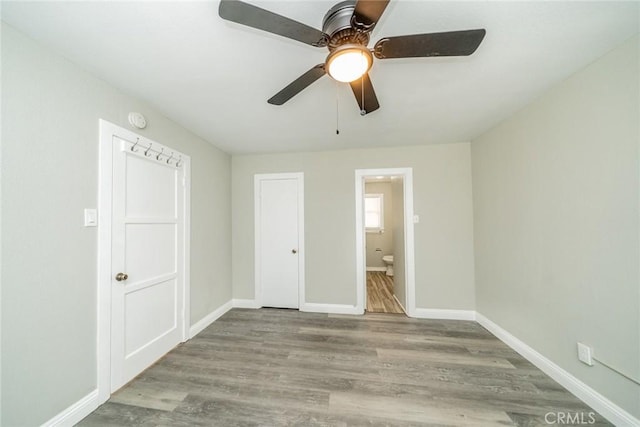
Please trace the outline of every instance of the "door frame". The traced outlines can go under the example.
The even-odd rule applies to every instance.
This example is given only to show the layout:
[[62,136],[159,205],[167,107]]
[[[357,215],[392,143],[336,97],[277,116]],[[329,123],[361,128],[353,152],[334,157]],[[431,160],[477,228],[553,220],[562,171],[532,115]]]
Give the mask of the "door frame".
[[261,182],[268,180],[294,179],[297,181],[298,197],[298,310],[301,310],[305,304],[305,264],[304,229],[304,172],[297,172],[295,173],[280,173],[258,174],[254,174],[254,236],[255,240],[254,245],[254,302],[257,307],[262,307],[261,259],[260,255],[261,239]]
[[[111,394],[111,305],[112,215],[113,171],[113,136],[148,147],[150,143],[159,148],[166,147],[161,144],[102,119],[99,119],[99,162],[98,185],[98,255],[97,278],[97,384],[99,405],[108,400]],[[182,279],[184,284],[183,295],[183,304],[180,314],[183,318],[182,343],[189,338],[190,318],[190,200],[191,187],[190,156],[182,154],[182,175],[184,182],[184,213],[183,231],[184,241],[183,270]]]
[[356,273],[356,293],[357,301],[356,308],[358,312],[364,313],[366,306],[366,263],[364,217],[365,176],[398,176],[403,178],[404,220],[405,271],[406,291],[406,314],[410,317],[415,317],[416,308],[415,297],[415,269],[414,236],[413,189],[413,179],[412,168],[385,168],[381,169],[355,169],[355,197]]

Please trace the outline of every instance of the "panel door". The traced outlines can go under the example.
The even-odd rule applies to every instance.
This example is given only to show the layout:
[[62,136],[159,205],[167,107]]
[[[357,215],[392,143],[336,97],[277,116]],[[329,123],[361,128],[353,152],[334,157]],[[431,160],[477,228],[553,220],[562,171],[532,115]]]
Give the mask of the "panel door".
[[111,391],[117,390],[181,342],[183,329],[184,267],[183,257],[184,253],[184,170],[172,164],[167,164],[165,156],[158,156],[155,152],[131,151],[131,143],[114,137],[113,148],[112,274],[111,381]]
[[298,260],[299,246],[298,190],[299,180],[295,179],[265,179],[260,182],[260,263],[262,294],[262,305],[268,307],[291,308],[299,308],[299,264]]

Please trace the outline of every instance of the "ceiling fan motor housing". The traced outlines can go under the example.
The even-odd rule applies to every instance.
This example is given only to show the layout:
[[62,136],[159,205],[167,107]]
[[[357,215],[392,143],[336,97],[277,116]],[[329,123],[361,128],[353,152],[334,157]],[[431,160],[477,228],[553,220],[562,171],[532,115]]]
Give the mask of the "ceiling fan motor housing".
[[328,43],[328,47],[330,51],[334,51],[338,47],[347,43],[356,44],[367,46],[369,39],[369,32],[358,30],[352,26],[352,19],[356,4],[355,0],[346,0],[335,5],[328,11],[323,20],[323,32],[328,35],[330,39]]

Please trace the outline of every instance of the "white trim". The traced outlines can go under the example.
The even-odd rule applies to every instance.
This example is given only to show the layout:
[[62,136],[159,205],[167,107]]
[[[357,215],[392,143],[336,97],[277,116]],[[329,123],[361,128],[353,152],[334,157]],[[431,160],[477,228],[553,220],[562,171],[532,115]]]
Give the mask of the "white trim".
[[261,217],[260,206],[261,187],[260,182],[266,180],[272,180],[293,179],[297,180],[298,198],[298,246],[297,250],[298,260],[298,308],[302,307],[305,302],[305,268],[304,215],[304,172],[298,172],[296,173],[281,173],[259,174],[254,174],[254,277],[255,283],[254,300],[258,307],[262,307],[262,300],[261,267],[260,246],[261,232],[260,221]]
[[387,268],[385,267],[366,267],[366,271],[369,272],[386,272],[387,270]]
[[300,311],[307,312],[323,313],[340,314],[347,314],[360,315],[364,314],[364,310],[356,306],[351,305],[339,304],[332,304],[310,303],[305,303],[300,307]]
[[97,281],[98,285],[97,296],[97,303],[98,307],[97,314],[97,386],[100,404],[106,402],[110,396],[110,388],[111,380],[110,376],[111,350],[110,336],[111,332],[111,291],[110,286],[111,262],[111,236],[112,220],[111,216],[112,196],[112,151],[111,140],[113,125],[100,119],[99,124],[100,141],[99,146],[99,173],[98,196],[98,254]]
[[306,287],[305,280],[306,276],[305,269],[305,256],[306,252],[305,247],[305,226],[304,203],[304,173],[298,173],[298,198],[298,260],[299,290],[299,298],[298,302],[299,307],[305,304],[306,298],[306,292],[305,294]]
[[182,261],[184,286],[183,293],[183,343],[191,338],[190,331],[190,273],[191,259],[190,255],[191,233],[191,180],[190,156],[185,156],[183,167],[184,199],[183,224],[183,238],[184,242],[183,253],[183,263]]
[[[125,140],[134,141],[148,147],[150,143],[155,147],[164,147],[158,143],[100,118],[99,122],[98,207],[98,236],[97,301],[97,406],[109,400],[111,389],[111,260],[113,169],[113,160],[112,139],[114,134]],[[190,156],[182,154],[182,167],[185,189],[184,188],[183,235],[184,240],[183,279],[184,283],[182,312],[183,317],[182,341],[186,341],[189,337],[190,295],[190,218],[191,214],[190,199]]]
[[640,420],[635,417],[559,366],[498,325],[479,313],[476,313],[476,321],[499,339],[521,355],[592,408],[609,421],[618,426],[640,426]]
[[189,335],[190,339],[194,337],[199,333],[206,328],[223,315],[233,308],[233,304],[232,300],[230,300],[191,326],[189,330]]
[[364,312],[366,295],[366,278],[365,274],[366,268],[365,243],[364,216],[364,208],[363,204],[365,191],[365,177],[382,175],[399,176],[403,178],[404,200],[404,232],[405,262],[406,310],[406,314],[411,317],[415,317],[415,271],[413,205],[413,183],[412,168],[387,168],[383,169],[355,169],[355,211],[356,219],[355,223],[356,229],[356,307],[358,311]]
[[233,298],[232,303],[233,308],[243,308],[256,309],[261,308],[261,305],[254,299],[234,299]]
[[439,309],[415,308],[413,317],[423,319],[432,319],[455,320],[476,320],[476,312],[472,310]]
[[405,307],[403,305],[399,300],[395,294],[393,294],[393,297],[401,308],[405,315],[407,314],[406,311]]
[[102,402],[99,401],[99,393],[97,388],[87,395],[71,405],[41,425],[44,427],[72,426],[78,423],[96,409]]

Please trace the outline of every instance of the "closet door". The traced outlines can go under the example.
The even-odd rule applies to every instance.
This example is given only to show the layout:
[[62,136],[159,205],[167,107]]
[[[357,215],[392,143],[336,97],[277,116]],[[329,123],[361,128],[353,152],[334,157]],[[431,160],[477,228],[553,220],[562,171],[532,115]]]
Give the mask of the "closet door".
[[302,217],[301,208],[303,184],[301,174],[284,174],[282,175],[256,175],[256,189],[258,193],[258,205],[256,211],[256,240],[256,278],[260,288],[258,297],[263,307],[299,308],[300,290],[303,279],[302,274]]

